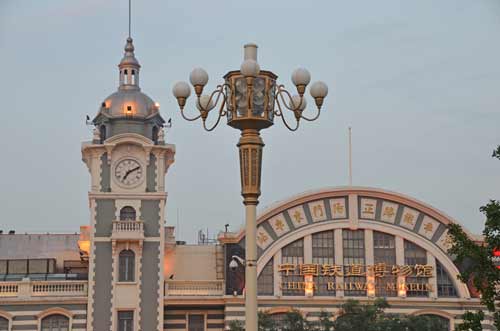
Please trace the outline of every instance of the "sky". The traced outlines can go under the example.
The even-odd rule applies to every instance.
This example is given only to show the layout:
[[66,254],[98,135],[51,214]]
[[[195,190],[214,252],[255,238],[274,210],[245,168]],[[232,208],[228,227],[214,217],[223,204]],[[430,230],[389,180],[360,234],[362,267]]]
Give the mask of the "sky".
[[[238,69],[242,61],[244,43],[254,42],[259,45],[260,68],[275,72],[282,83],[293,90],[290,75],[296,67],[307,67],[314,80],[325,80],[330,90],[318,122],[302,124],[297,132],[291,133],[279,123],[261,133],[265,142],[260,210],[275,202],[308,190],[348,184],[348,127],[352,126],[353,156],[353,184],[391,190],[417,198],[445,212],[474,233],[482,232],[484,218],[478,209],[490,199],[500,199],[500,162],[491,158],[492,151],[500,142],[500,42],[500,2],[496,0],[343,1],[325,0],[298,1],[294,0],[210,1],[132,0],[132,35],[141,67],[141,89],[160,104],[163,117],[174,123],[165,136],[168,142],[176,145],[176,160],[167,173],[168,196],[166,224],[178,226],[176,238],[194,243],[201,228],[212,236],[229,224],[229,230],[236,231],[244,224],[244,213],[240,191],[237,143],[239,132],[225,125],[210,133],[204,132],[199,122],[187,122],[182,119],[171,90],[176,81],[187,80],[192,68],[201,66],[210,73],[208,88],[215,88],[227,71]],[[100,103],[119,86],[117,65],[122,57],[128,26],[128,0],[44,1],[0,0],[0,95],[3,126],[0,131],[1,163],[0,206],[2,210],[0,229],[23,232],[76,232],[89,222],[88,199],[90,176],[81,159],[80,143],[91,139],[93,129],[85,125],[85,115],[95,116]],[[194,101],[189,99],[187,109],[195,112]]]

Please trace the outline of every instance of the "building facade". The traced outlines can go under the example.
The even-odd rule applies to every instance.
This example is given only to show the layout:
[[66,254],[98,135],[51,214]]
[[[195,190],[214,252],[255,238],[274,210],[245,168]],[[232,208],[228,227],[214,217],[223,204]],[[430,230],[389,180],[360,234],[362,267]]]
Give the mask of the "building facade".
[[[59,235],[43,234],[0,234],[0,331],[28,330],[47,331],[148,331],[174,330],[178,331],[225,330],[231,321],[244,319],[244,287],[245,232],[221,232],[216,243],[191,245],[176,241],[173,226],[165,227],[166,189],[165,177],[170,165],[174,162],[175,146],[165,142],[164,121],[159,112],[159,105],[139,89],[140,66],[135,56],[132,38],[127,38],[124,56],[119,65],[119,89],[103,101],[93,122],[95,128],[92,141],[82,143],[82,158],[90,173],[89,204],[91,221],[77,234]],[[311,320],[317,320],[322,310],[336,315],[343,302],[350,298],[369,303],[376,297],[386,297],[393,313],[438,316],[451,331],[465,310],[481,309],[479,298],[472,288],[456,280],[459,268],[448,254],[447,224],[457,222],[431,206],[401,194],[372,188],[342,187],[308,192],[278,203],[265,210],[258,219],[258,275],[259,309],[269,312],[278,320],[289,310],[297,309]],[[484,323],[484,330],[493,329],[488,318]]]

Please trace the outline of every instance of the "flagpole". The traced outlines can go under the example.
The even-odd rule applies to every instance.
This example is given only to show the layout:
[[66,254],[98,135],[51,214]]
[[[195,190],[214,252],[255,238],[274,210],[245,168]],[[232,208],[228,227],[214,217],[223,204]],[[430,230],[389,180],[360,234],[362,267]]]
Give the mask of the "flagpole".
[[349,144],[349,164],[348,166],[349,186],[352,186],[352,131],[351,127],[348,128]]

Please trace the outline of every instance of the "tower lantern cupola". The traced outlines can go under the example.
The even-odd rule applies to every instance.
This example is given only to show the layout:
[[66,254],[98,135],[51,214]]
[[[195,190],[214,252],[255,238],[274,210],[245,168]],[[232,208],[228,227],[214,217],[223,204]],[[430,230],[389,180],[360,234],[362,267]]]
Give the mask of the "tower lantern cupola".
[[119,65],[120,77],[119,79],[120,83],[119,89],[139,89],[139,71],[141,66],[135,56],[134,51],[133,39],[129,36],[124,49],[125,53]]
[[159,110],[159,103],[155,102],[146,94],[141,91],[139,84],[139,74],[141,67],[134,53],[135,49],[132,38],[129,36],[126,40],[123,57],[118,65],[119,71],[119,85],[117,90],[106,98],[100,103],[99,111],[93,121],[93,123],[96,127],[95,141],[102,143],[107,139],[118,134],[129,133],[134,133],[142,135],[152,140],[155,144],[159,143],[159,137],[163,136],[163,132],[161,132],[165,122],[161,116]]

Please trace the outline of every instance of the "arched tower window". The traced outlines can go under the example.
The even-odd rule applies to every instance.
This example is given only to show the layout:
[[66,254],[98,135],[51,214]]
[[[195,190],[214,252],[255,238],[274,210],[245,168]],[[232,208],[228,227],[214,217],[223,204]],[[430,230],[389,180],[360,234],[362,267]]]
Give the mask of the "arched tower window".
[[158,138],[159,130],[158,126],[154,126],[152,130],[152,139],[155,145],[158,144]]
[[120,211],[120,220],[123,221],[135,221],[136,219],[136,212],[134,208],[130,206],[124,206]]
[[106,131],[106,127],[105,125],[101,125],[99,128],[100,136],[100,141],[101,145],[106,139],[107,132]]
[[55,315],[50,315],[42,319],[41,324],[41,331],[69,331],[69,318],[63,315],[59,314],[53,314]]
[[9,331],[9,320],[5,318],[0,316],[0,331]]
[[133,311],[119,311],[118,314],[118,331],[132,331],[134,328],[133,324],[134,315],[133,317],[134,313]]
[[133,282],[135,279],[135,253],[131,250],[122,250],[119,255],[119,282]]
[[131,84],[134,85],[136,84],[136,72],[133,68],[131,71]]

